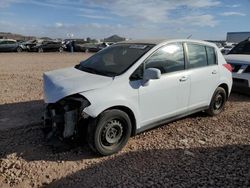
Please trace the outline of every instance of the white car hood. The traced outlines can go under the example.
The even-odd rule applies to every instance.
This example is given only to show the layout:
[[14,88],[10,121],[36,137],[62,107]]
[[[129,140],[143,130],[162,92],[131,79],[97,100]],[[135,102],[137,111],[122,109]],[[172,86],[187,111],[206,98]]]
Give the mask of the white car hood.
[[250,65],[250,55],[233,54],[232,54],[228,55],[226,55],[224,56],[227,62],[230,63],[245,64],[246,64]]
[[54,103],[63,98],[67,96],[81,92],[100,88],[104,87],[108,85],[112,82],[113,78],[89,73],[79,70],[73,67],[71,68],[66,68],[53,71],[46,72],[43,74],[44,90],[44,99],[45,103]]

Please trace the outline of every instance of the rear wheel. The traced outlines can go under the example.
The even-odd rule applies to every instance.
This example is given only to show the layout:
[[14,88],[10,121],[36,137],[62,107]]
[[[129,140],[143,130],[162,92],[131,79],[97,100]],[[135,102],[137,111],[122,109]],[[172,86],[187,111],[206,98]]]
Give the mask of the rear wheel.
[[211,101],[210,104],[209,109],[206,111],[209,115],[213,116],[217,115],[223,111],[226,101],[227,97],[226,92],[223,88],[219,87],[215,90],[215,91]]
[[17,53],[18,51],[19,53],[22,52],[22,48],[20,47],[18,47],[17,49]]
[[87,140],[90,147],[93,151],[99,154],[104,155],[110,155],[115,153],[122,149],[126,144],[131,134],[131,122],[129,116],[124,112],[120,110],[114,110],[116,109],[112,110],[108,110],[102,113],[97,119],[93,119],[89,124],[88,127],[88,131]]

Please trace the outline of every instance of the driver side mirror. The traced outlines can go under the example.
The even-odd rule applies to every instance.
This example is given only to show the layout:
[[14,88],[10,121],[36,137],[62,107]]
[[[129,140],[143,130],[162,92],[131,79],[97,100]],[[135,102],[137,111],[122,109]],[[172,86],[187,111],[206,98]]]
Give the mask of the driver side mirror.
[[161,75],[161,71],[159,69],[155,68],[149,68],[144,71],[143,80],[147,80],[146,81],[153,79],[160,79]]
[[149,80],[158,79],[160,79],[161,75],[161,71],[159,69],[155,68],[147,68],[149,69],[145,69],[143,77],[143,81],[142,85],[144,86],[148,86],[149,84]]

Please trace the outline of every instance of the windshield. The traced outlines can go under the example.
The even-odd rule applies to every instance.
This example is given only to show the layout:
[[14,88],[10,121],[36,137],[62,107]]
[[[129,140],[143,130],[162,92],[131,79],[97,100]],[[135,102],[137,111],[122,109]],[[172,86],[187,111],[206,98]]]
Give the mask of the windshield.
[[235,46],[228,54],[250,54],[250,41],[246,40],[247,41],[244,41]]
[[143,55],[151,49],[154,45],[144,44],[117,44],[109,47],[103,50],[92,56],[88,59],[82,62],[78,65],[76,67],[77,69],[88,72],[112,77],[115,76],[122,74],[124,72],[138,60]]

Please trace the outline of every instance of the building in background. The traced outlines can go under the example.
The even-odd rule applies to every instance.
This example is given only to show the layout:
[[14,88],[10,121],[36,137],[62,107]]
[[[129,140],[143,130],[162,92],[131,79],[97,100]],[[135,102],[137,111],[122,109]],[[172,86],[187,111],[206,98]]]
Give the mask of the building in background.
[[245,40],[250,37],[250,32],[228,32],[227,35],[227,43],[238,43],[244,40]]

